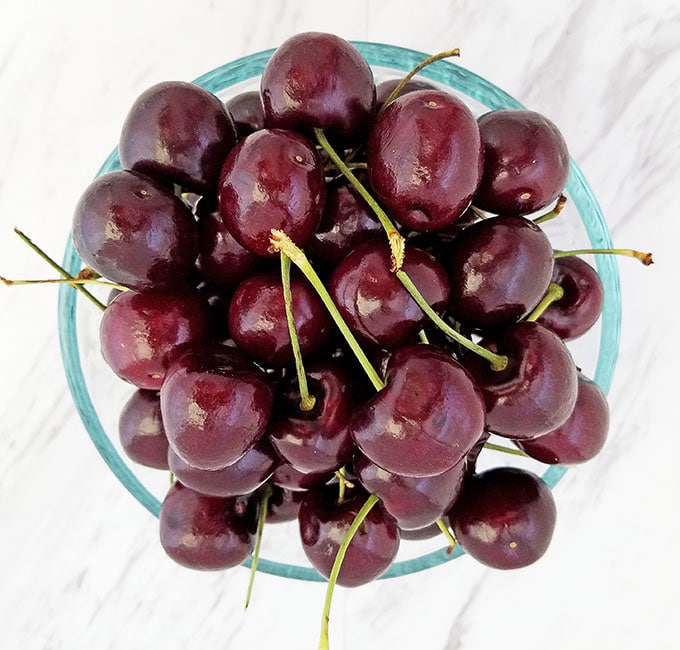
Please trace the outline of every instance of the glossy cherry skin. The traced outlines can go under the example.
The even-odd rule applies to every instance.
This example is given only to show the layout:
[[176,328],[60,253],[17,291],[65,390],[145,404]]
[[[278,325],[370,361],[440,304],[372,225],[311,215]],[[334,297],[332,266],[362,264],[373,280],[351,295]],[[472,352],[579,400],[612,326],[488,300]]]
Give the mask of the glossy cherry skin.
[[370,183],[378,199],[397,222],[412,230],[424,232],[445,228],[457,220],[469,205],[480,181],[482,170],[482,145],[478,127],[473,115],[462,101],[446,92],[435,90],[419,90],[402,95],[385,108],[375,121],[368,140],[367,159]]
[[236,349],[218,345],[193,347],[172,363],[160,392],[162,416],[170,446],[188,464],[199,469],[218,470],[238,461],[262,437],[272,414],[273,391],[264,373]]
[[[294,360],[286,316],[280,271],[251,276],[240,284],[235,291],[229,307],[229,333],[238,346],[266,367],[280,367],[292,364]],[[329,339],[332,329],[332,322],[325,307],[306,279],[293,271],[291,278],[292,311],[301,352],[304,358],[321,349]]]
[[268,430],[269,438],[281,458],[303,473],[329,473],[340,469],[352,456],[354,445],[347,426],[356,406],[352,388],[352,379],[346,369],[339,363],[326,360],[307,365],[306,370],[309,390],[316,400],[314,407],[309,411],[301,411],[299,386],[296,378],[285,381],[279,388],[276,404],[276,415]]
[[531,457],[548,464],[579,464],[592,459],[600,452],[605,443],[609,428],[609,408],[605,395],[594,382],[579,374],[577,399],[573,411],[565,423],[551,432],[530,440],[516,441],[517,446]]
[[372,71],[360,52],[349,42],[332,34],[317,32],[308,32],[295,35],[279,46],[266,65],[261,78],[261,90],[267,127],[283,128],[308,133],[315,127],[322,128],[331,137],[347,141],[357,141],[367,133],[375,109],[375,88]]
[[[385,349],[394,349],[412,338],[428,319],[392,271],[389,247],[385,238],[381,237],[360,244],[336,267],[330,278],[329,291],[341,314],[353,332],[366,342]],[[449,297],[449,283],[447,274],[432,256],[414,247],[408,247],[402,267],[435,311],[441,311],[446,307]]]
[[221,166],[228,152],[236,143],[236,130],[233,120],[221,101],[208,91],[193,84],[180,81],[171,81],[157,84],[143,92],[130,109],[122,129],[119,145],[120,160],[124,168],[137,170],[162,180],[171,185],[175,183],[191,191],[202,195],[215,193]]
[[502,467],[487,471],[469,478],[449,515],[455,537],[465,551],[475,559],[490,567],[501,569],[510,569],[523,567],[533,563],[543,556],[551,541],[556,519],[556,507],[550,490],[542,480],[530,472],[516,468]]
[[256,527],[256,509],[244,504],[243,499],[218,498],[202,495],[176,481],[167,494],[162,504],[159,517],[161,545],[170,558],[179,564],[188,568],[200,570],[222,570],[239,565],[249,557],[254,547]]
[[333,473],[303,473],[293,467],[288,463],[282,462],[275,470],[270,480],[273,485],[292,491],[305,491],[319,487],[329,482],[334,477]]
[[546,328],[536,323],[523,321],[505,327],[494,336],[483,339],[480,344],[495,352],[507,355],[510,359],[506,369],[499,371],[492,370],[489,362],[474,354],[465,355],[463,362],[483,392],[487,410],[487,426],[493,433],[513,439],[528,439],[544,434],[562,425],[572,412],[577,397],[577,371],[569,350],[558,336]]
[[231,465],[214,471],[198,469],[188,464],[171,449],[167,456],[169,468],[177,479],[184,485],[202,494],[220,497],[232,497],[248,494],[256,490],[267,481],[280,461],[276,453],[267,439],[263,437],[241,457]]
[[556,258],[551,281],[560,285],[564,291],[564,297],[550,304],[537,321],[555,332],[565,341],[573,340],[585,334],[595,323],[601,314],[604,297],[604,291],[602,283],[595,269],[582,259],[576,256]]
[[98,177],[87,187],[76,206],[72,226],[73,244],[84,263],[112,282],[139,290],[171,288],[185,283],[194,266],[197,253],[197,236],[194,218],[187,206],[166,187],[159,182],[138,172],[126,171],[113,171]]
[[318,152],[309,140],[295,132],[278,129],[263,129],[246,137],[227,156],[222,169],[219,188],[219,211],[228,229],[242,246],[263,257],[275,257],[279,255],[270,245],[271,229],[281,229],[299,246],[304,246],[314,232],[320,220],[325,200],[325,189],[323,165]]
[[168,443],[161,417],[159,396],[157,391],[137,390],[129,399],[123,407],[120,414],[118,428],[120,442],[127,456],[132,460],[145,466],[157,469],[168,469]]
[[431,476],[448,471],[461,460],[483,433],[485,422],[485,410],[482,395],[469,374],[460,364],[445,353],[431,345],[418,344],[402,347],[391,356],[387,367],[386,386],[356,412],[350,424],[350,432],[360,450],[377,465],[392,473],[415,477]]
[[400,540],[417,541],[434,538],[443,534],[437,523],[433,523],[425,527],[418,529],[399,529]]
[[251,133],[264,128],[264,111],[261,96],[259,91],[245,91],[231,98],[225,102],[225,106],[232,117],[234,121],[239,139],[242,139]]
[[141,389],[159,390],[164,380],[168,366],[187,346],[208,340],[211,335],[211,317],[208,305],[196,290],[180,291],[150,291],[142,293],[130,290],[121,293],[107,306],[100,323],[100,339],[101,351],[105,361],[118,376]]
[[525,215],[545,207],[557,198],[564,188],[569,174],[569,153],[563,137],[555,125],[545,117],[535,112],[522,109],[492,111],[481,116],[478,121],[484,148],[484,172],[479,188],[473,202],[477,207],[495,214]]
[[[391,79],[381,82],[376,85],[376,110],[380,110],[395,88],[401,83],[402,79]],[[437,88],[434,85],[424,79],[419,79],[413,78],[407,82],[398,95],[399,96],[418,90],[432,90]]]
[[553,248],[546,234],[530,220],[515,216],[501,216],[480,221],[465,228],[450,244],[448,267],[451,281],[451,315],[458,321],[475,328],[486,329],[518,320],[530,313],[544,295],[550,283],[553,269]]
[[[298,518],[303,549],[307,557],[316,570],[325,577],[329,577],[338,550],[345,535],[356,515],[368,497],[368,493],[358,487],[352,489],[341,504],[337,504],[338,486],[329,486],[309,492],[300,507]],[[370,511],[349,544],[336,584],[348,587],[356,587],[374,580],[388,569],[397,554],[400,542],[396,522],[375,505]]]
[[354,468],[361,483],[367,491],[374,494],[380,498],[382,507],[395,519],[400,529],[418,529],[423,528],[437,521],[451,508],[461,489],[466,473],[466,464],[464,459],[460,461],[452,468],[441,474],[427,477],[404,477],[385,471],[362,454],[358,453],[354,459]]

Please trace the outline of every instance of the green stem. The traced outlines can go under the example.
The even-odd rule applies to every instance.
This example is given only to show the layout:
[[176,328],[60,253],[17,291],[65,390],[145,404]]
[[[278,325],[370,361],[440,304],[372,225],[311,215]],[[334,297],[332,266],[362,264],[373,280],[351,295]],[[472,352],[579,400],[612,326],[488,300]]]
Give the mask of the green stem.
[[335,472],[335,476],[337,477],[339,482],[338,499],[338,505],[342,504],[344,501],[347,488],[353,488],[354,484],[346,478],[346,472],[344,466]]
[[312,285],[327,309],[332,318],[350,347],[375,388],[378,392],[384,387],[384,383],[362,349],[341,315],[325,287],[304,253],[283,231],[272,229],[270,242],[274,249],[285,254],[300,270]]
[[457,543],[451,532],[445,522],[441,518],[436,521],[437,525],[448,541],[449,545],[446,551],[446,554],[449,555],[453,552]]
[[377,216],[388,237],[391,253],[393,270],[399,270],[403,264],[405,245],[405,241],[394,224],[386,213],[340,157],[328,141],[322,129],[315,127],[314,132],[319,143],[337,167],[362,197]]
[[266,483],[262,488],[259,506],[256,543],[253,553],[250,575],[245,604],[244,609],[248,608],[251,599],[254,580],[257,569],[264,526],[267,514],[269,499],[272,493],[271,487]]
[[[50,257],[27,236],[15,226],[14,231],[25,244],[26,244],[57,272],[65,278],[73,280],[73,276],[69,274],[66,270]],[[102,303],[84,287],[76,284],[71,284],[75,289],[79,291],[96,306],[103,311],[106,309],[106,306]]]
[[65,278],[53,278],[29,280],[30,279],[12,280],[0,276],[0,281],[8,286],[17,285],[55,284],[68,284],[75,287],[87,284],[105,286],[118,289],[122,291],[128,291],[127,287],[105,280],[75,277]]
[[534,309],[526,318],[525,320],[529,322],[535,322],[553,302],[560,300],[564,295],[564,290],[559,284],[551,282],[545,295],[539,303]]
[[520,450],[506,447],[492,443],[487,442],[483,444],[484,448],[493,450],[505,453],[519,456],[524,457],[529,457],[526,453]]
[[557,259],[576,255],[595,254],[611,254],[632,257],[642,262],[646,266],[653,264],[652,253],[646,253],[631,249],[574,249],[576,250],[562,251],[553,251],[553,258]]
[[378,501],[378,497],[374,495],[370,495],[364,504],[355,516],[342,541],[338,550],[330,573],[322,616],[322,620],[318,650],[329,650],[329,626],[330,610],[334,588],[347,550],[354,536],[368,514],[373,507]]
[[508,357],[505,355],[499,355],[475,343],[452,328],[437,314],[427,302],[407,274],[402,271],[398,271],[396,275],[412,297],[430,319],[441,331],[467,349],[477,354],[490,362],[492,369],[499,371],[504,369],[508,363]]
[[291,260],[285,253],[281,252],[280,256],[282,284],[287,323],[295,364],[300,394],[300,409],[303,411],[311,411],[314,407],[316,403],[316,398],[310,395],[294,319],[294,315],[292,309],[292,296],[290,282],[290,276]]
[[565,195],[561,194],[559,197],[555,206],[552,210],[540,216],[533,220],[534,224],[538,225],[545,222],[553,219],[557,217],[561,212],[566,204],[567,200]]
[[429,344],[429,341],[426,333],[424,330],[420,330],[418,334],[420,341],[425,344]]

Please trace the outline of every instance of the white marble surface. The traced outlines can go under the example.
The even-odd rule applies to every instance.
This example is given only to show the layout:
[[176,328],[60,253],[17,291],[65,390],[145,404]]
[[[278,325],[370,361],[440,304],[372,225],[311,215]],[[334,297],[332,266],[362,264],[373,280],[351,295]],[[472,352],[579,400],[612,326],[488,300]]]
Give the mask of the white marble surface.
[[[0,273],[9,277],[46,277],[46,267],[11,234],[16,224],[60,258],[75,201],[115,142],[128,105],[147,86],[164,79],[190,79],[234,57],[275,46],[298,30],[324,30],[352,39],[388,42],[430,52],[460,46],[463,65],[490,79],[534,109],[544,112],[560,126],[576,159],[599,196],[616,244],[654,251],[656,264],[647,270],[631,260],[620,261],[624,309],[620,361],[610,396],[613,417],[610,442],[600,458],[569,474],[556,490],[559,518],[553,545],[541,562],[520,572],[492,572],[465,557],[436,570],[351,591],[339,590],[332,613],[332,648],[524,649],[678,648],[680,595],[677,369],[677,249],[679,232],[675,194],[680,183],[680,10],[675,0],[567,1],[516,0],[322,3],[302,0],[227,3],[217,0],[96,3],[83,0],[2,0],[0,14]],[[250,610],[241,611],[248,572],[240,568],[225,574],[194,574],[171,564],[157,544],[157,523],[118,485],[93,448],[73,407],[62,371],[56,331],[56,290],[52,287],[0,289],[0,647],[4,650],[182,648],[315,648],[324,588],[260,575]]]

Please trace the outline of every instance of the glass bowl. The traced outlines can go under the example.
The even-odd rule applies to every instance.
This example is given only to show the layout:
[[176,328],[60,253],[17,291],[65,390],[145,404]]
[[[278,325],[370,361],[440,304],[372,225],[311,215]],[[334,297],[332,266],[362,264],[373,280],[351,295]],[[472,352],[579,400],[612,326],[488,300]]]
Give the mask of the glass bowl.
[[[92,441],[108,466],[127,489],[150,513],[157,517],[161,506],[159,498],[167,488],[167,475],[127,462],[118,442],[117,420],[120,409],[131,390],[130,386],[116,378],[100,356],[98,338],[98,314],[88,303],[83,310],[77,310],[79,293],[62,284],[59,294],[58,322],[62,356],[68,384],[78,411]],[[614,256],[600,255],[593,260],[604,286],[605,294],[602,316],[594,328],[587,334],[569,345],[578,366],[607,393],[614,374],[619,344],[621,307],[618,270]],[[558,219],[548,222],[544,226],[555,248],[611,248],[609,232],[596,198],[576,163],[572,160],[566,191],[568,198],[567,206]],[[477,115],[491,109],[522,108],[520,103],[495,85],[458,65],[444,60],[428,65],[419,75],[461,97]],[[307,562],[289,525],[268,526],[263,542],[263,555],[276,548],[277,561],[260,556],[258,570],[283,577],[314,581],[325,581]],[[244,91],[259,89],[259,76],[274,50],[267,50],[232,61],[196,79],[195,83],[224,99]],[[429,55],[423,53],[385,44],[353,42],[374,70],[376,81],[401,77]],[[459,546],[448,556],[439,539],[404,543],[397,560],[381,578],[395,577],[424,570],[454,559],[464,553]],[[515,457],[511,460],[496,452],[493,465],[510,464],[523,466],[539,474],[550,487],[554,487],[567,471],[567,467],[542,465],[534,461]],[[69,236],[64,255],[63,267],[75,276],[82,265]],[[113,150],[102,166],[97,175],[120,168],[117,150]],[[479,462],[489,462],[483,453]]]

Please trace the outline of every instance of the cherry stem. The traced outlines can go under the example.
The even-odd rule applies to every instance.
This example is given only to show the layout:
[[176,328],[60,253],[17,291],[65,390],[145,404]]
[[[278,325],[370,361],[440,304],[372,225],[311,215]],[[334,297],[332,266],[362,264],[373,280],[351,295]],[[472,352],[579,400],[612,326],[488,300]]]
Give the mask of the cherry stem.
[[437,525],[448,541],[449,545],[446,551],[447,556],[451,554],[455,548],[457,542],[445,522],[441,518],[436,521]]
[[377,392],[384,387],[384,383],[362,349],[341,315],[324,285],[302,250],[281,230],[272,229],[270,243],[274,249],[285,254],[299,269],[311,284],[324,304],[336,325],[352,350]]
[[299,408],[303,411],[307,412],[312,410],[316,403],[316,398],[312,395],[310,395],[305,371],[294,319],[294,315],[292,309],[292,296],[290,282],[290,277],[291,259],[282,251],[280,255],[282,284],[287,323],[292,349],[294,356],[300,394],[300,401]]
[[[27,236],[22,231],[15,227],[14,231],[20,239],[40,257],[56,271],[66,279],[75,280],[73,276],[69,274],[66,270],[50,257]],[[71,284],[75,289],[79,291],[103,312],[107,307],[102,303],[83,286],[78,284]]]
[[346,489],[350,489],[354,487],[354,484],[346,478],[345,468],[343,467],[335,472],[335,476],[337,477],[339,482],[338,499],[337,504],[339,505],[343,503],[345,497]]
[[562,251],[554,251],[553,258],[557,259],[576,255],[593,254],[611,254],[632,257],[642,262],[646,266],[653,264],[652,253],[646,253],[631,249],[574,249],[576,250]]
[[505,453],[523,457],[529,457],[526,453],[520,450],[506,447],[492,443],[486,442],[483,446],[484,448]]
[[403,263],[405,251],[405,240],[387,214],[339,156],[327,139],[322,129],[315,127],[314,132],[318,142],[326,152],[339,170],[349,181],[370,207],[378,218],[388,237],[391,253],[392,267],[393,271],[400,269]]
[[533,223],[537,225],[553,219],[557,217],[562,211],[567,202],[567,197],[562,193],[557,200],[556,204],[552,210],[534,219]]
[[434,62],[445,58],[456,57],[460,57],[460,52],[459,48],[454,48],[454,49],[442,52],[431,56],[423,60],[406,75],[394,89],[383,104],[378,114],[398,96],[406,85],[420,70]]
[[128,288],[118,284],[109,281],[84,277],[57,278],[37,279],[27,279],[13,280],[0,276],[0,281],[3,282],[6,286],[19,285],[52,284],[67,284],[71,285],[75,288],[86,284],[106,286],[118,289],[122,291],[128,290]]
[[481,220],[485,220],[485,219],[489,218],[489,215],[473,205],[469,205],[470,209],[475,215],[477,217]]
[[424,330],[420,330],[418,334],[420,341],[425,344],[429,344],[429,341],[426,333]]
[[545,295],[539,303],[529,315],[524,319],[528,322],[535,322],[551,304],[561,299],[564,295],[564,290],[559,284],[551,282]]
[[505,369],[508,363],[508,357],[505,355],[499,355],[475,343],[452,328],[437,314],[427,302],[410,278],[404,271],[397,271],[396,275],[411,296],[435,325],[445,334],[467,349],[475,353],[489,361],[493,370],[498,371]]
[[263,532],[265,522],[268,508],[269,499],[272,493],[271,487],[266,483],[262,489],[259,506],[256,543],[253,553],[253,557],[251,566],[249,582],[245,602],[244,609],[248,608],[251,598],[255,575],[257,570]]
[[357,513],[349,527],[338,549],[329,577],[322,617],[320,636],[318,650],[329,650],[329,629],[330,609],[334,589],[347,550],[354,536],[366,517],[379,499],[374,495],[370,495],[362,507]]

